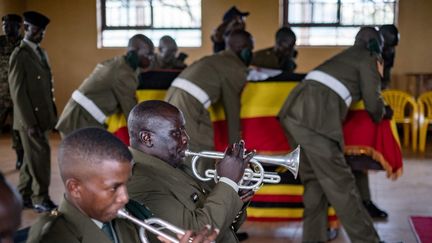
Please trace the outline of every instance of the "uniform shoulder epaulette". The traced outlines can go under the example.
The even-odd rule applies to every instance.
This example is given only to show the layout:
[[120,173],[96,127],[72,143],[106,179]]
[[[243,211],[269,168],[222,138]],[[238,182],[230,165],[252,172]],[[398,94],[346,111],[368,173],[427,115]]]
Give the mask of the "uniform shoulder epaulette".
[[54,209],[44,215],[41,219],[42,223],[41,234],[47,233],[52,226],[60,219],[62,218],[63,214],[59,211],[56,209]]

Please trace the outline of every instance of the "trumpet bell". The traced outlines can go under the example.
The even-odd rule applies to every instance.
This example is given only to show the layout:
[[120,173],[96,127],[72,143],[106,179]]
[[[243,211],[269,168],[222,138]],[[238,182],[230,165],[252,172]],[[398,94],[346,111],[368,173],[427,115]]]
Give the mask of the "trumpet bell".
[[[281,179],[280,176],[272,172],[265,172],[262,164],[267,164],[281,166],[285,168],[293,174],[294,178],[297,179],[300,161],[300,145],[296,149],[284,156],[278,156],[256,155],[249,161],[253,164],[254,170],[250,169],[246,169],[242,179],[244,183],[243,185],[239,185],[239,188],[248,190],[251,189],[255,190],[259,189],[262,183],[270,183],[275,184],[279,183]],[[208,181],[213,179],[217,182],[218,178],[216,170],[205,170],[205,177],[201,176],[198,172],[196,164],[197,165],[199,158],[221,159],[225,156],[222,152],[204,151],[197,153],[188,150],[184,153],[188,156],[193,156],[192,161],[192,170],[195,176],[202,181]],[[252,181],[256,184],[245,185]]]

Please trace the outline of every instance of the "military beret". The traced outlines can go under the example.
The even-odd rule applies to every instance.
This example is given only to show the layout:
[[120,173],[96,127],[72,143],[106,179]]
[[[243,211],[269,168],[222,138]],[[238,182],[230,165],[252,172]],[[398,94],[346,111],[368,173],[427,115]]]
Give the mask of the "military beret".
[[2,17],[2,21],[9,21],[22,22],[22,17],[16,14],[8,14]]
[[45,28],[48,24],[50,21],[50,19],[44,15],[40,13],[33,11],[23,12],[24,20],[29,23],[37,26],[41,28]]
[[238,10],[235,6],[233,6],[224,14],[223,19],[224,22],[229,21],[233,19],[238,16],[242,17],[250,15],[249,14],[249,12],[242,12]]

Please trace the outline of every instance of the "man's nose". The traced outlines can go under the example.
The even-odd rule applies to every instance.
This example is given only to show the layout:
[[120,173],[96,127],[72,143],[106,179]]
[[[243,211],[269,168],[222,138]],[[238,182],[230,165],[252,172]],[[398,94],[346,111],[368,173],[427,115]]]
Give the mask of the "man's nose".
[[117,202],[124,205],[125,204],[129,201],[129,197],[128,195],[126,186],[121,186],[123,187],[119,188],[119,192],[117,193],[119,193],[117,198]]
[[182,134],[182,142],[183,144],[187,144],[190,138],[186,131],[185,130]]

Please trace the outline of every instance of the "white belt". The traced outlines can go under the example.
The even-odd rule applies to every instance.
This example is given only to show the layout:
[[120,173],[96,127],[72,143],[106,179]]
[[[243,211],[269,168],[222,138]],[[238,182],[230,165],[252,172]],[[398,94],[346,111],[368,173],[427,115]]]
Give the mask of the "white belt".
[[306,75],[305,80],[313,80],[325,85],[326,86],[335,92],[343,99],[347,106],[348,107],[350,106],[352,99],[351,95],[349,91],[344,84],[339,81],[339,80],[328,74],[324,72],[317,70],[315,70],[310,72]]
[[207,93],[201,88],[195,84],[190,81],[183,78],[177,78],[172,82],[171,86],[179,88],[185,91],[194,97],[207,109],[211,105],[211,101]]
[[72,94],[72,99],[80,105],[94,118],[101,124],[104,124],[107,117],[106,116],[94,102],[88,98],[78,90],[75,90]]

